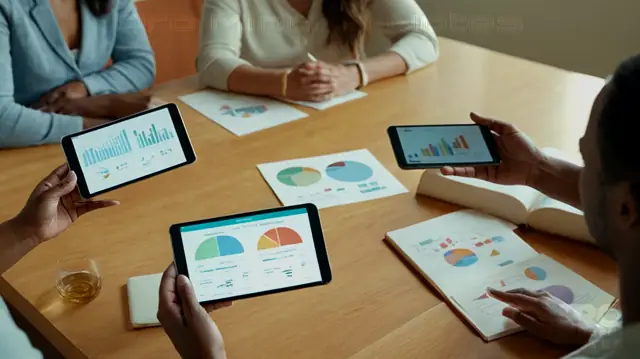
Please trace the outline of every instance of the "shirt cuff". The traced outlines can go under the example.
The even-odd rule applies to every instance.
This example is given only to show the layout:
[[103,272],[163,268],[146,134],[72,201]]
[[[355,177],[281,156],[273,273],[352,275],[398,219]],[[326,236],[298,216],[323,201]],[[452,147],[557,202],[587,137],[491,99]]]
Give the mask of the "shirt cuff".
[[407,70],[405,74],[409,74],[426,66],[427,65],[436,61],[438,57],[438,52],[430,41],[419,39],[412,37],[407,37],[395,43],[389,50],[396,53],[401,56],[407,65]]
[[205,67],[199,73],[200,84],[206,86],[225,91],[228,91],[228,77],[237,67],[245,65],[252,65],[248,62],[239,58],[224,58],[214,60]]
[[59,143],[62,137],[79,132],[83,130],[83,118],[78,116],[54,115],[52,127],[48,137],[46,138],[50,139],[49,143]]
[[104,94],[109,92],[110,86],[99,74],[93,74],[82,79],[90,95],[91,96],[95,96]]

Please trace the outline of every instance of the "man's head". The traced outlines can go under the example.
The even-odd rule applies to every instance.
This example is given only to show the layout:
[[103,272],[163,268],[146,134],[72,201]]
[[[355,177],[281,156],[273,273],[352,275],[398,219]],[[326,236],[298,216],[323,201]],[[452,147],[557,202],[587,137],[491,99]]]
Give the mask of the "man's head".
[[599,94],[594,104],[585,136],[581,139],[581,150],[585,164],[581,180],[581,195],[586,219],[591,233],[601,247],[620,259],[620,254],[640,247],[640,55],[636,55],[621,64],[610,81]]

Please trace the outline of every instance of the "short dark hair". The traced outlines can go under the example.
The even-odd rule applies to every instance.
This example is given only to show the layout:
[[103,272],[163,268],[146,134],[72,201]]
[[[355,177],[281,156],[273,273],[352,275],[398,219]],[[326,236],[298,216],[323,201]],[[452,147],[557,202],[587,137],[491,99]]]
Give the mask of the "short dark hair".
[[609,84],[609,88],[606,95],[598,121],[598,144],[602,166],[603,178],[606,182],[615,183],[622,181],[628,181],[632,183],[634,197],[640,201],[640,53],[627,59],[619,65]]
[[111,10],[112,0],[84,0],[85,3],[94,16],[99,17],[103,16],[109,13]]

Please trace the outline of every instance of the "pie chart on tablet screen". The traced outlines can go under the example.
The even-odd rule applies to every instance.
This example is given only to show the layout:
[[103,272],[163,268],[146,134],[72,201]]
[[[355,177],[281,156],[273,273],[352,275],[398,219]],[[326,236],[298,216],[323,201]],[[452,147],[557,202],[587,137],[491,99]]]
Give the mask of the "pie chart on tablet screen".
[[278,227],[270,230],[264,233],[261,237],[258,243],[258,250],[263,250],[275,248],[302,243],[303,241],[301,237],[297,232],[290,228],[286,227]]

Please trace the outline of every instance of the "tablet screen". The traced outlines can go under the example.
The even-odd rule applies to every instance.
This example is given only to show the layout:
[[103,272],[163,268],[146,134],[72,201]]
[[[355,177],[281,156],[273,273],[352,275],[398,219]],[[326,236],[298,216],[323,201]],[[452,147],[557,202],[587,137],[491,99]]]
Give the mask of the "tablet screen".
[[181,227],[180,232],[189,276],[199,301],[209,301],[302,285],[321,282],[322,276],[315,246],[308,212],[304,208],[287,210],[211,222]]
[[164,108],[109,126],[100,129],[76,136],[71,139],[89,191],[95,193],[166,169],[186,162],[187,160],[176,132],[171,115],[168,108]]
[[486,163],[494,161],[479,126],[475,125],[467,126],[430,126],[398,127],[398,134],[407,164],[472,163]]

